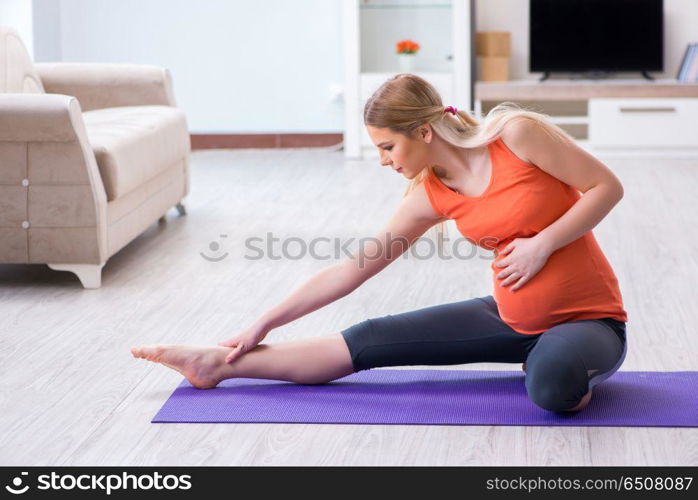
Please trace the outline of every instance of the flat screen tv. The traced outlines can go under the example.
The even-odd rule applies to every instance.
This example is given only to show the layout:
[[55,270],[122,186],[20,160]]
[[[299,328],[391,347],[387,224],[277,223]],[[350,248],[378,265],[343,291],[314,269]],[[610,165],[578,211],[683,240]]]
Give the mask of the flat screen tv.
[[576,72],[663,71],[663,0],[530,0],[529,26],[530,30],[529,47],[530,60],[529,71],[534,72]]

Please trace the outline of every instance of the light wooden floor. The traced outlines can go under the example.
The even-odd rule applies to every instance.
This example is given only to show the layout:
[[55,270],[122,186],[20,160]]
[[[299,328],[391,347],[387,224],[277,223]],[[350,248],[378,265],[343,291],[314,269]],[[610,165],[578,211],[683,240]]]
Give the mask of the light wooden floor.
[[[132,358],[128,348],[141,343],[214,344],[244,327],[319,270],[330,264],[332,260],[247,260],[246,237],[319,237],[347,239],[373,235],[383,226],[402,196],[406,180],[374,161],[346,162],[341,152],[308,149],[205,151],[192,154],[192,186],[186,218],[168,211],[166,223],[155,224],[105,265],[102,289],[84,290],[73,275],[38,265],[0,265],[0,465],[694,465],[698,464],[698,429],[649,428],[251,424],[150,424],[152,418],[182,378],[165,367]],[[606,160],[624,183],[626,197],[594,231],[618,276],[628,313],[629,352],[621,370],[698,370],[697,304],[698,244],[696,233],[698,162],[694,160]],[[264,342],[328,335],[363,319],[491,293],[489,260],[477,251],[469,261],[400,259],[349,296],[271,333]],[[443,368],[520,370],[519,364],[479,363]],[[199,252],[229,256],[218,262],[206,261]],[[221,244],[217,253],[210,250],[212,241]]]

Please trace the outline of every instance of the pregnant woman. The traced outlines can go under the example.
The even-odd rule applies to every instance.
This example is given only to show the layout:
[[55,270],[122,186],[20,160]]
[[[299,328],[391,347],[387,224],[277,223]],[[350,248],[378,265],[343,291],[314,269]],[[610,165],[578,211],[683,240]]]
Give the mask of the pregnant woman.
[[[625,328],[627,320],[617,279],[591,231],[624,195],[621,183],[606,166],[576,145],[573,139],[543,115],[505,102],[492,109],[480,124],[470,114],[445,105],[432,85],[414,74],[400,74],[386,81],[366,102],[363,121],[380,154],[381,162],[411,181],[395,214],[380,233],[353,256],[321,271],[241,332],[216,347],[161,344],[144,345],[130,349],[134,356],[163,364],[182,373],[194,387],[206,390],[231,377],[274,379],[306,384],[323,384],[358,371],[378,367],[412,365],[444,365],[483,362],[524,363],[525,385],[531,401],[548,411],[578,411],[589,403],[593,387],[617,371],[627,355]],[[430,228],[443,230],[443,222],[452,218],[462,236],[492,253],[493,294],[365,320],[330,335],[273,344],[260,344],[270,331],[346,296],[401,255]]]

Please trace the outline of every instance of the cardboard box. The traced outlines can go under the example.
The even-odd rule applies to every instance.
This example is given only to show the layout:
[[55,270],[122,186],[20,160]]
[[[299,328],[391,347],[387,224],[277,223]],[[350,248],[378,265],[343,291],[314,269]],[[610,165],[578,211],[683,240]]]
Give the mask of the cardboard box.
[[479,81],[509,81],[509,57],[478,57],[479,67]]
[[476,34],[476,56],[488,57],[492,56],[497,57],[511,57],[511,34],[507,31],[478,31]]

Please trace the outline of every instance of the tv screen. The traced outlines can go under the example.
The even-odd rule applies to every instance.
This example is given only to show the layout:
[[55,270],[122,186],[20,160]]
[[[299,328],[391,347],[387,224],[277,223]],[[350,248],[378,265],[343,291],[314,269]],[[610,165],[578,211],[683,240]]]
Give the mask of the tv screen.
[[530,72],[647,71],[663,71],[663,0],[530,0],[530,52]]

